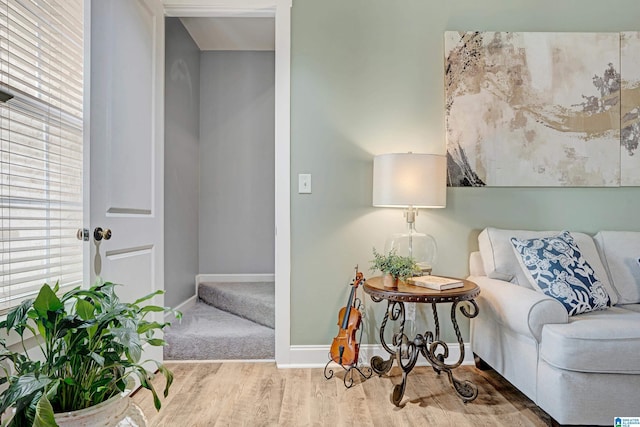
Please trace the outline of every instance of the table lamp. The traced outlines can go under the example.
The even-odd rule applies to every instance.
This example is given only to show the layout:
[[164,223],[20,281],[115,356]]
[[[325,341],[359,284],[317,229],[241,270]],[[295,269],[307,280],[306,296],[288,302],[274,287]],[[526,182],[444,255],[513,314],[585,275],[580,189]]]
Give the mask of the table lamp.
[[430,274],[437,257],[437,246],[434,238],[430,235],[417,232],[415,226],[415,219],[419,208],[446,208],[446,174],[447,158],[442,155],[409,153],[378,154],[374,159],[373,176],[373,206],[380,207],[400,207],[405,209],[404,213],[408,229],[406,233],[394,234],[385,243],[385,253],[395,250],[398,255],[411,256],[416,262],[424,274]]

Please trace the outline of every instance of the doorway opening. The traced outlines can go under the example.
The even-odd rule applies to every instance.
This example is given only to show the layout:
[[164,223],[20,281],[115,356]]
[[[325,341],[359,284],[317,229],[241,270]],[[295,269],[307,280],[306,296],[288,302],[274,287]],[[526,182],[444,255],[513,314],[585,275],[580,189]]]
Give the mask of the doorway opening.
[[[170,18],[166,18],[165,69],[165,304],[182,308],[185,317],[167,332],[166,359],[199,359],[214,360],[275,358],[275,290],[274,276],[275,254],[275,19],[271,17]],[[196,294],[194,299],[193,279],[196,275]]]

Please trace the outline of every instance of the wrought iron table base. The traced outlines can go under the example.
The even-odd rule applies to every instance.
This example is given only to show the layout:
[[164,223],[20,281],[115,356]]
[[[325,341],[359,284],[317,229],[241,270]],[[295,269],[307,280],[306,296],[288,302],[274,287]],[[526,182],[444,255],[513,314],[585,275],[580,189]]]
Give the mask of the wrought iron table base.
[[[402,380],[400,384],[395,385],[390,400],[398,407],[405,393],[407,376],[415,366],[419,353],[424,356],[438,375],[442,372],[446,373],[450,383],[464,403],[474,400],[478,394],[477,386],[468,380],[461,381],[454,376],[452,370],[461,365],[465,355],[464,342],[456,318],[456,311],[460,301],[452,302],[451,319],[459,346],[460,352],[459,358],[455,363],[449,364],[445,362],[449,355],[449,348],[446,342],[440,340],[440,331],[436,303],[431,302],[435,325],[435,331],[427,331],[423,334],[417,334],[412,341],[404,334],[405,315],[405,307],[403,302],[388,300],[388,306],[380,330],[380,341],[385,350],[391,355],[386,361],[378,355],[371,358],[371,369],[379,375],[383,375],[390,371],[395,360],[402,371]],[[385,340],[384,333],[388,319],[400,322],[399,332],[394,334],[391,347]],[[472,298],[469,302],[473,308],[469,312],[465,306],[460,306],[460,310],[465,317],[472,318],[478,315],[478,306]],[[372,299],[377,302],[383,300],[372,295]]]

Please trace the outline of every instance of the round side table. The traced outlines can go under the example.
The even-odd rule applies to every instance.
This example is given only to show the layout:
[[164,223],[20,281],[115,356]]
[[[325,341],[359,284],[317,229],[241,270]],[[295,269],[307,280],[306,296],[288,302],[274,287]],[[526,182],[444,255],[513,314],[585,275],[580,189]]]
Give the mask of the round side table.
[[[466,318],[472,318],[478,315],[478,307],[474,299],[480,292],[480,288],[473,282],[462,279],[455,279],[463,282],[463,287],[440,291],[400,282],[397,288],[384,288],[381,277],[373,277],[364,282],[364,289],[375,303],[387,300],[387,309],[380,328],[380,343],[391,356],[386,360],[379,356],[372,357],[370,364],[373,371],[382,376],[391,369],[394,359],[403,372],[401,384],[395,385],[390,400],[398,407],[405,392],[407,376],[415,366],[419,353],[426,358],[436,373],[446,372],[450,382],[455,391],[465,403],[474,400],[478,393],[477,386],[468,380],[460,381],[451,372],[461,364],[465,357],[464,343],[456,318],[457,308],[460,307],[460,311]],[[422,303],[431,303],[434,320],[434,330],[417,335],[411,339],[404,333],[405,315],[405,302]],[[449,345],[440,339],[440,328],[436,306],[440,303],[452,303],[451,312],[451,320],[459,346],[459,359],[451,364],[445,361],[449,354]],[[391,345],[385,341],[384,332],[389,319],[399,324],[399,330],[393,337]],[[471,311],[464,305],[458,305],[465,301],[471,305]]]

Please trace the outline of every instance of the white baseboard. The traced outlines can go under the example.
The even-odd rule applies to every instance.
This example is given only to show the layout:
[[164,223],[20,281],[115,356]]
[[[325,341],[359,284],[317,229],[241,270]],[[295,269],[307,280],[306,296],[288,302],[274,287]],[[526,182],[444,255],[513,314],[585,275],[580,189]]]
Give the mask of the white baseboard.
[[[286,364],[278,364],[278,368],[315,368],[324,367],[329,359],[330,345],[295,345],[290,347],[289,358],[290,363]],[[368,365],[371,357],[377,355],[386,359],[390,356],[381,345],[376,344],[361,345],[359,354],[362,363]],[[447,363],[454,363],[458,360],[460,353],[458,342],[454,343],[448,343],[449,351],[449,356],[446,360]],[[464,343],[465,356],[462,363],[464,365],[473,365],[474,361],[470,343]],[[423,356],[419,355],[416,365],[419,366],[431,366]]]
[[[173,309],[182,312],[196,305],[197,299],[197,295],[194,295],[186,300],[175,307]],[[175,320],[176,320],[173,314],[169,313],[166,313],[164,317],[166,322],[167,321],[171,322]]]
[[276,361],[273,359],[255,359],[251,360],[239,359],[224,359],[218,360],[214,359],[208,360],[196,359],[198,360],[165,360],[164,362],[168,363],[177,364],[202,364],[225,363],[273,363]]

